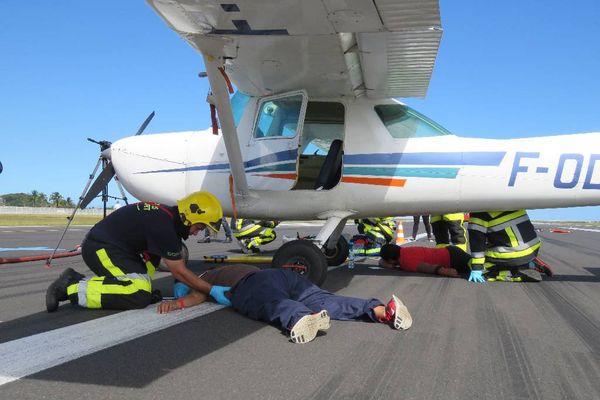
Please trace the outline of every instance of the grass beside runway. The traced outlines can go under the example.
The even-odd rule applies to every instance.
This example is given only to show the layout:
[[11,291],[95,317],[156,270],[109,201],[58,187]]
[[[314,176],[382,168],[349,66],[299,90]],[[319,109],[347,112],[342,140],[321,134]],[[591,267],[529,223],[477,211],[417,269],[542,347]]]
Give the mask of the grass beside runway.
[[[67,215],[23,215],[1,214],[0,217],[0,226],[57,226],[66,225],[68,221]],[[93,225],[102,219],[101,215],[94,216],[86,215],[76,215],[71,225]]]

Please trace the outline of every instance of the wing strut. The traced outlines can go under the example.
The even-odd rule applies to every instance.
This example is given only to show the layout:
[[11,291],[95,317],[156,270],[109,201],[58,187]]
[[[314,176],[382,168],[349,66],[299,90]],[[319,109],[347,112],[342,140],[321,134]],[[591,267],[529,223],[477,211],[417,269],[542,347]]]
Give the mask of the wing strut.
[[249,194],[242,156],[236,129],[232,112],[228,89],[228,83],[223,75],[218,69],[223,66],[217,57],[202,53],[207,73],[212,91],[212,96],[216,107],[225,145],[234,182],[234,191],[236,195],[245,197]]

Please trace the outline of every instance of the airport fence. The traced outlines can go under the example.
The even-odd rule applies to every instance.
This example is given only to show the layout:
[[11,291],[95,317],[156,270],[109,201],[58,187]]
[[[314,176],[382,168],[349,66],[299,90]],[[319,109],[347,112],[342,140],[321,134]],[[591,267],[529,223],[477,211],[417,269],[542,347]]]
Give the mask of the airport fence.
[[[73,208],[65,208],[43,207],[31,207],[9,206],[0,206],[0,214],[21,215],[71,215],[73,211]],[[77,215],[102,215],[104,209],[98,208],[89,208],[77,211]],[[112,210],[106,210],[109,212]]]

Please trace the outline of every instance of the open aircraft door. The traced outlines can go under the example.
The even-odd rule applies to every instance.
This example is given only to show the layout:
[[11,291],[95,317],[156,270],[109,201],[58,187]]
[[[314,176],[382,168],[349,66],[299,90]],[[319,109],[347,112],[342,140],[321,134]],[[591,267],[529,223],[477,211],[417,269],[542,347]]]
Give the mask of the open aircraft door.
[[293,188],[298,177],[299,145],[307,103],[307,95],[305,91],[295,91],[262,98],[259,102],[252,132],[248,145],[248,149],[244,164],[249,187],[253,189],[268,190],[289,190]]

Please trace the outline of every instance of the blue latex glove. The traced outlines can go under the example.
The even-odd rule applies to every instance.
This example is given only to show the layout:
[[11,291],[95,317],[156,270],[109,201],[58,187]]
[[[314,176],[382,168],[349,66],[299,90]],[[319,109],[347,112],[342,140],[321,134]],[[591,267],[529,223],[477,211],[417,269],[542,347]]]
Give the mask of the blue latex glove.
[[175,300],[185,296],[191,292],[191,288],[181,282],[177,281],[176,281],[174,285],[174,289],[173,291]]
[[485,283],[486,281],[484,277],[483,276],[483,270],[472,270],[468,279],[469,282],[480,283]]
[[213,286],[209,293],[211,297],[213,297],[219,304],[227,306],[231,306],[231,302],[230,301],[225,295],[225,293],[229,291],[232,287],[218,286]]

